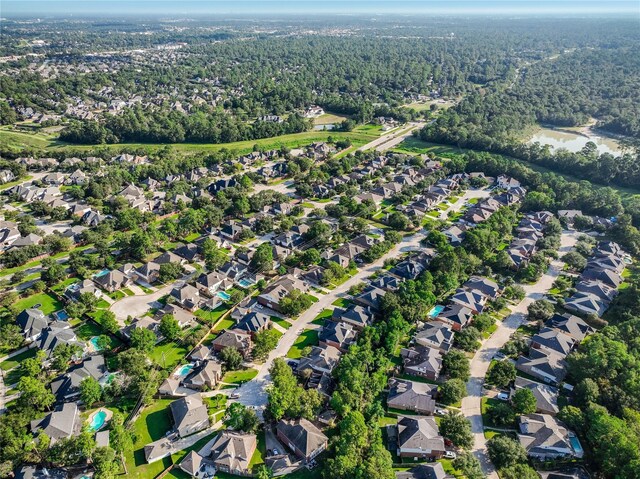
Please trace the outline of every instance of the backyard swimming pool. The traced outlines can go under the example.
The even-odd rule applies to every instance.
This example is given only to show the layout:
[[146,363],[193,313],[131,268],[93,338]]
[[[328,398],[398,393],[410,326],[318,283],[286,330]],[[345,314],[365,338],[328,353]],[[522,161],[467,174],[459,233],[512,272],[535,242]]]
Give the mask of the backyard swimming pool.
[[194,366],[193,364],[185,364],[187,365],[183,365],[175,372],[174,376],[182,377],[186,376],[190,373]]
[[245,279],[241,279],[238,283],[241,287],[246,288],[250,287],[253,283],[249,280]]
[[69,315],[63,310],[61,310],[54,313],[53,312],[53,316],[56,320],[61,321],[65,321],[69,319]]
[[225,292],[221,291],[217,292],[218,297],[219,297],[224,300],[227,301],[231,298],[230,295]]
[[111,271],[108,269],[103,269],[103,270],[95,274],[94,277],[97,278],[105,275],[109,273]]
[[437,317],[445,308],[445,306],[443,305],[436,305],[429,311],[428,316],[432,318]]
[[95,413],[94,413],[90,421],[89,427],[91,431],[97,431],[103,427],[107,418],[107,414],[105,410],[101,410]]
[[103,349],[98,345],[99,337],[97,336],[95,336],[91,338],[89,342],[90,342],[93,348],[96,352],[100,351]]
[[582,457],[584,452],[580,442],[578,438],[576,436],[572,435],[569,438],[571,444],[575,452],[577,457]]

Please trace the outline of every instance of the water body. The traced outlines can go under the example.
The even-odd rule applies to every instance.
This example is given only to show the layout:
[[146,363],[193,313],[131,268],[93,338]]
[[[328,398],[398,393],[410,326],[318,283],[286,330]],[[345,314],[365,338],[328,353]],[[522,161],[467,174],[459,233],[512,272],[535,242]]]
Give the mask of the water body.
[[610,153],[616,156],[622,152],[619,143],[614,139],[598,135],[587,129],[587,134],[575,133],[568,131],[549,128],[540,128],[531,138],[528,142],[530,144],[538,142],[542,145],[548,144],[553,150],[563,148],[573,152],[579,152],[590,141],[596,144],[599,153]]

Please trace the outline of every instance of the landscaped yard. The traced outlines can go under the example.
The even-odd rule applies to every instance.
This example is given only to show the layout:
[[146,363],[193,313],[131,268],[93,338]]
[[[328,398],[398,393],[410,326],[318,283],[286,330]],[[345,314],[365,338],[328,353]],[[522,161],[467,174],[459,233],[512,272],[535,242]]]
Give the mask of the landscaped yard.
[[292,325],[290,322],[285,319],[275,316],[270,316],[271,321],[277,324],[281,327],[285,329],[289,329]]
[[301,333],[287,353],[288,358],[296,359],[302,357],[302,352],[305,348],[309,346],[313,346],[318,344],[318,330],[313,330],[307,329]]
[[257,369],[249,368],[235,371],[230,371],[225,374],[221,382],[229,383],[242,384],[251,380],[258,374]]
[[[226,305],[221,305],[213,310],[200,309],[195,311],[194,315],[206,322],[213,324],[219,320],[230,308]],[[232,324],[233,321],[227,318],[222,322],[231,321]],[[225,328],[221,328],[219,326],[215,329],[217,330],[227,329]]]
[[16,308],[20,311],[37,306],[43,313],[47,315],[57,311],[63,308],[63,304],[54,296],[50,293],[42,293],[36,294],[20,300],[16,302]]
[[150,359],[165,369],[171,369],[178,365],[185,357],[189,350],[186,346],[179,345],[172,341],[164,341],[153,349],[149,355]]
[[332,304],[335,306],[341,307],[342,308],[346,308],[350,304],[352,303],[348,300],[344,298],[337,298]]
[[22,361],[28,358],[35,357],[38,350],[37,348],[31,348],[21,353],[16,355],[15,356],[0,363],[0,369],[6,371],[18,366]]
[[331,318],[334,311],[326,309],[316,316],[316,317],[312,322],[312,324],[323,325],[325,321],[326,320]]

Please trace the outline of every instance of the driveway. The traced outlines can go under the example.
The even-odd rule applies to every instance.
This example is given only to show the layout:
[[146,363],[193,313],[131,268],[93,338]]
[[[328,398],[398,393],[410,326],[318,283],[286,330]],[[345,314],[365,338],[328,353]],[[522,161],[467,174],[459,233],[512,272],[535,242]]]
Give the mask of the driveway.
[[[522,285],[527,295],[522,301],[512,308],[512,313],[499,324],[495,332],[482,345],[470,362],[470,369],[471,377],[467,384],[467,395],[462,401],[461,411],[471,423],[474,440],[473,453],[479,459],[486,477],[493,479],[499,479],[496,471],[488,457],[481,413],[481,400],[484,394],[483,387],[485,377],[492,359],[496,352],[504,345],[519,326],[526,322],[527,307],[534,301],[543,298],[563,269],[564,263],[558,259],[551,263],[546,273],[535,283],[531,285]],[[579,233],[572,231],[563,231],[561,238],[560,257],[575,246]]]
[[164,286],[152,293],[142,296],[129,296],[117,301],[111,305],[110,309],[115,315],[121,327],[125,326],[124,322],[128,316],[135,317],[141,317],[151,308],[158,307],[158,300],[162,297],[170,293],[173,288],[182,284],[182,280],[178,282]]

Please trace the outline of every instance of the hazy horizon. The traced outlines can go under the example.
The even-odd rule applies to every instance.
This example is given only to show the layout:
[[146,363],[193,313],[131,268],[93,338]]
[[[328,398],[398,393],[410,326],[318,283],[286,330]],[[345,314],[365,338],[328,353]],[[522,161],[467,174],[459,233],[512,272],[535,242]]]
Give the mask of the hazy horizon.
[[636,0],[617,0],[613,1],[585,0],[456,0],[452,1],[434,0],[401,0],[397,1],[365,0],[329,0],[321,2],[309,0],[237,0],[232,2],[216,0],[190,0],[178,2],[171,0],[97,0],[93,1],[79,0],[3,0],[0,16],[4,17],[39,18],[45,16],[102,16],[106,17],[175,15],[181,17],[197,15],[238,15],[242,16],[303,15],[393,14],[454,15],[566,15],[580,16],[589,15],[623,15],[636,14],[640,20],[640,3]]

